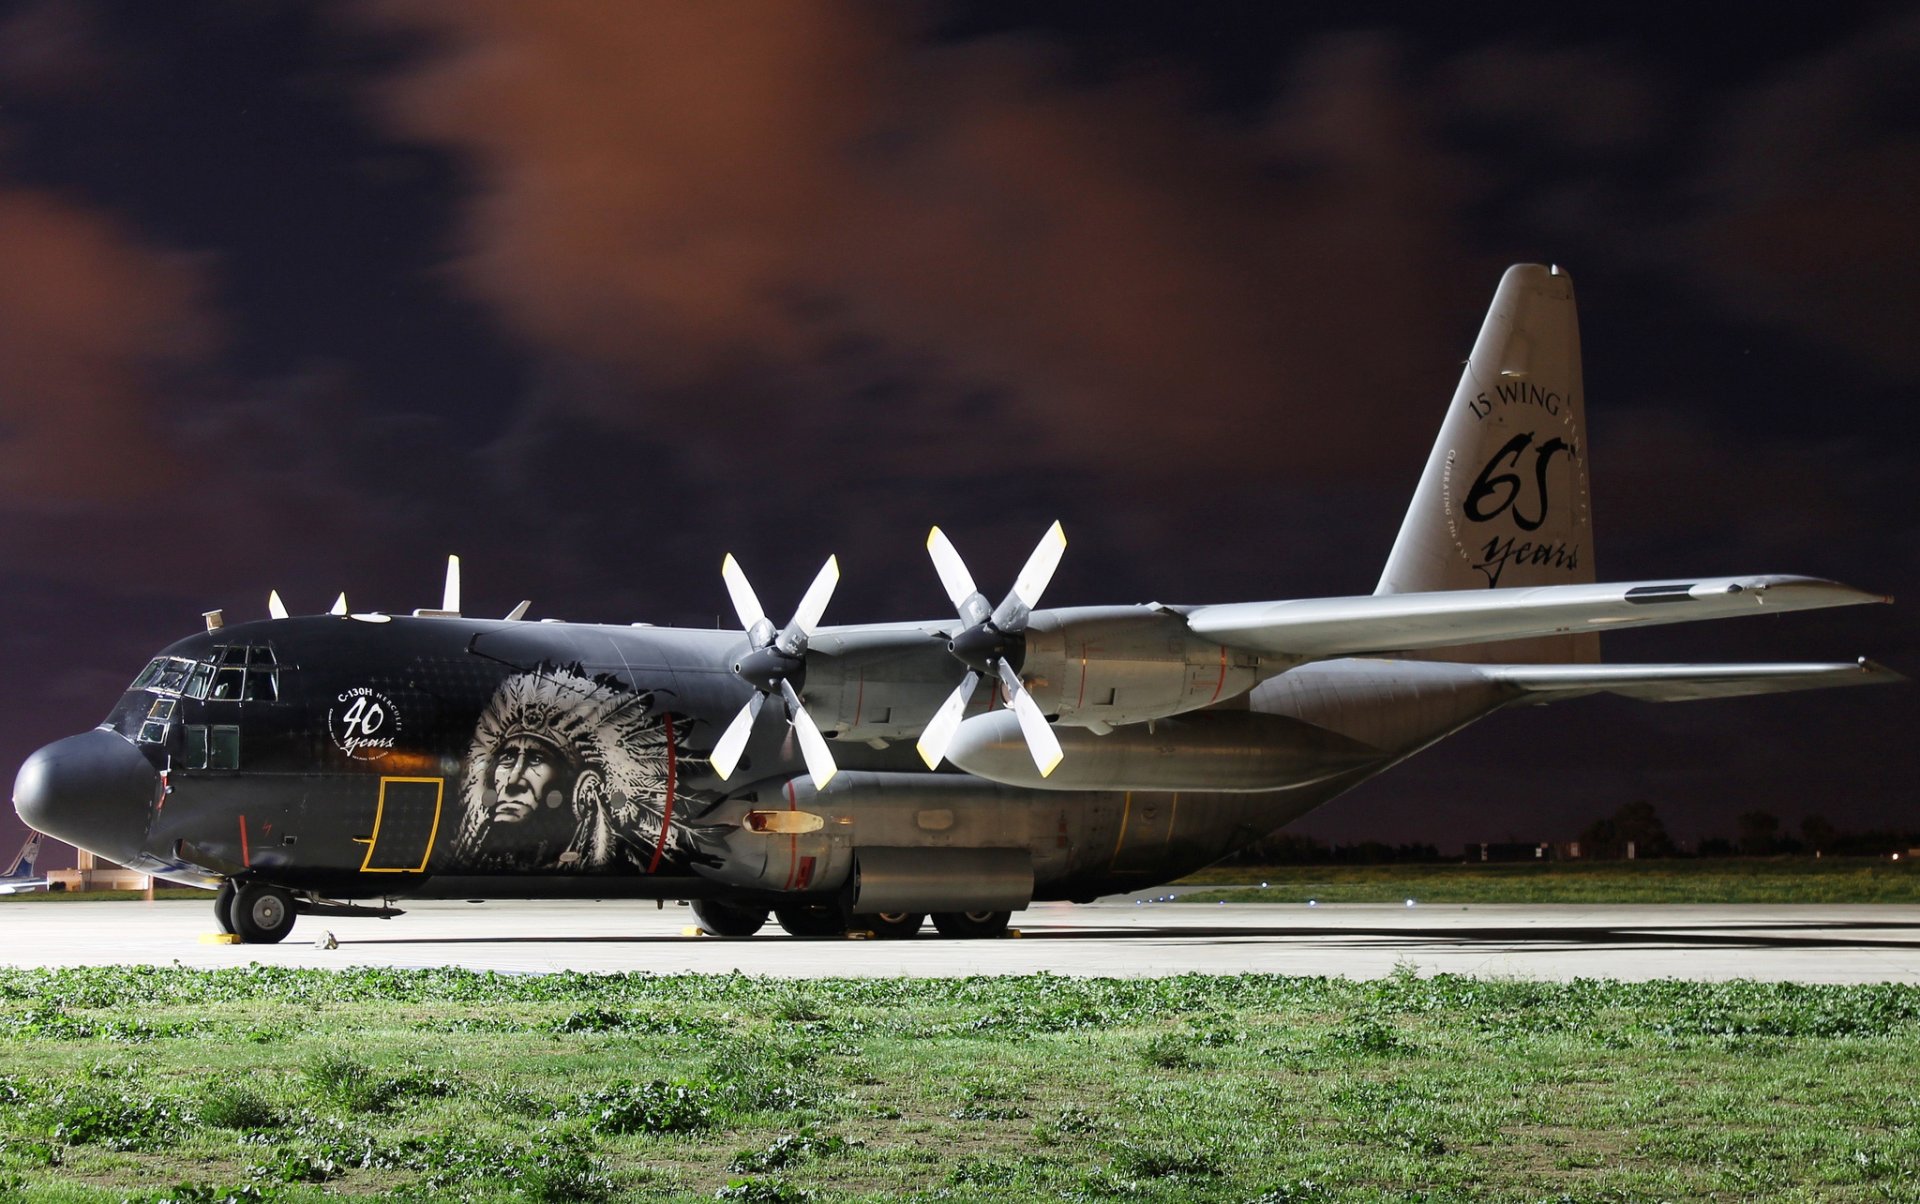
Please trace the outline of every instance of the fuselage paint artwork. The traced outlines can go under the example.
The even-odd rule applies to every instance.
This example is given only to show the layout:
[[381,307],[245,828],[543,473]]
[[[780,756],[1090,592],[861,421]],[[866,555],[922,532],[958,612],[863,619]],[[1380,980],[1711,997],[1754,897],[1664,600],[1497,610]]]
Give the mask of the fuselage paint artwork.
[[731,556],[722,569],[740,632],[585,624],[461,617],[454,571],[442,607],[408,616],[347,612],[217,625],[170,645],[142,671],[100,728],[41,748],[19,771],[13,801],[29,826],[136,869],[216,890],[216,918],[245,941],[281,940],[299,913],[397,913],[390,901],[408,897],[635,897],[690,900],[707,931],[745,936],[774,915],[790,933],[911,935],[928,914],[946,936],[994,936],[1027,904],[1149,888],[1222,858],[1496,709],[1605,692],[1665,701],[1888,682],[1899,676],[1866,660],[1811,664],[1643,665],[1597,663],[1600,630],[1888,600],[1829,580],[1763,575],[1599,584],[1594,576],[1581,374],[1571,281],[1558,269],[1523,264],[1504,276],[1373,594],[1200,606],[1038,606],[1066,540],[1056,524],[998,607],[977,589],[953,545],[936,528],[927,545],[954,617],[906,623],[822,625],[839,566],[830,558],[784,629],[776,627]]

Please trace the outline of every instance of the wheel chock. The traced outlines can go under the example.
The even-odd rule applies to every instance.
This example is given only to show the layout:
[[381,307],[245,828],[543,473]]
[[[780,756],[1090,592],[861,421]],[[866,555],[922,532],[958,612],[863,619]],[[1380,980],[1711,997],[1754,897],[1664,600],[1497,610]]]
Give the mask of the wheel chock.
[[200,943],[215,945],[236,945],[242,943],[240,936],[233,933],[203,933],[199,938]]
[[709,935],[703,928],[696,926],[688,926],[681,929],[681,936],[691,938],[701,938]]

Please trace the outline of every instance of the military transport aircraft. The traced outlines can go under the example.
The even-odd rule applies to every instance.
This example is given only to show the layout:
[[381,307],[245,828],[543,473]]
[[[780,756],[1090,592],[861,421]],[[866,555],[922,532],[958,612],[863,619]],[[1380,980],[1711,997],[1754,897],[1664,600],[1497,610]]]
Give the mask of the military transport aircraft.
[[742,632],[527,621],[525,602],[502,620],[461,616],[456,559],[441,608],[400,615],[349,612],[343,596],[328,615],[292,618],[274,594],[268,620],[226,625],[220,612],[148,663],[101,727],[39,749],[18,772],[13,802],[30,826],[138,870],[216,890],[218,922],[247,941],[280,941],[301,913],[394,915],[397,897],[639,897],[689,900],[709,933],[749,936],[771,915],[792,935],[913,935],[928,915],[946,937],[993,937],[1031,900],[1080,900],[1157,885],[1221,858],[1500,707],[1604,693],[1673,701],[1901,680],[1874,663],[1599,664],[1604,630],[1890,600],[1823,579],[1761,575],[1595,584],[1581,366],[1572,283],[1560,269],[1521,264],[1504,274],[1374,593],[1365,596],[1202,605],[1148,604],[1042,609],[1038,603],[1066,545],[1056,523],[997,606],[977,586],[952,543],[936,527],[926,545],[954,614],[918,622],[821,626],[839,568],[830,557],[784,625],[769,615],[731,555],[721,568]]
[[12,864],[4,874],[0,874],[0,895],[5,895],[49,889],[49,879],[44,876],[34,876],[34,869],[44,838],[41,833],[34,831],[29,834]]

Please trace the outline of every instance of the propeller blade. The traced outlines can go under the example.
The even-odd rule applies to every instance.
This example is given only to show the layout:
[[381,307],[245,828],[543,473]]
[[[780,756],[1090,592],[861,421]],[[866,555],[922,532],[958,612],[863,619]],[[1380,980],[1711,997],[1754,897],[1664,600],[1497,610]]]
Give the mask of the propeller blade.
[[781,679],[781,689],[789,709],[789,720],[798,738],[804,760],[816,791],[823,790],[837,773],[837,766],[825,739],[805,708],[790,682]]
[[520,621],[528,611],[531,604],[531,600],[521,600],[505,617],[505,621]]
[[722,781],[730,778],[737,765],[752,732],[753,725],[763,703],[764,695],[754,692],[717,741],[709,760]]
[[980,679],[980,674],[970,669],[960,683],[925,726],[915,748],[929,769],[935,769],[944,760],[946,751],[964,715],[965,710]]
[[992,622],[999,630],[1010,633],[1024,629],[1028,615],[1035,606],[1058,566],[1067,543],[1061,525],[1057,520],[1043,537],[1027,561],[1010,592],[993,613]]
[[927,542],[927,548],[943,586],[956,610],[970,625],[985,621],[985,613],[972,613],[976,609],[984,611],[984,606],[970,607],[971,600],[980,595],[977,587],[963,561],[949,539],[937,525],[931,529]]
[[1049,776],[1063,758],[1063,751],[1047,720],[1008,662],[1003,659],[1000,663],[1001,680],[1008,692],[1010,701],[1038,770],[1043,778]]
[[441,610],[451,616],[456,617],[460,614],[460,561],[458,555],[449,555],[443,593],[443,597]]
[[732,601],[743,628],[750,631],[758,624],[765,620],[765,612],[741,568],[730,552],[723,561],[722,575]]
[[1061,523],[1056,521],[1037,545],[1015,582],[1012,591],[1029,610],[1035,607],[1061,561],[1066,545],[1066,537]]
[[328,614],[335,616],[344,616],[348,614],[348,606],[345,592],[340,592]]
[[285,619],[289,617],[288,611],[276,590],[272,590],[269,595],[268,606],[270,618],[275,619]]
[[780,637],[780,650],[790,655],[798,655],[805,650],[806,642],[816,628],[833,593],[840,575],[836,556],[830,556],[816,576],[803,597],[791,620]]

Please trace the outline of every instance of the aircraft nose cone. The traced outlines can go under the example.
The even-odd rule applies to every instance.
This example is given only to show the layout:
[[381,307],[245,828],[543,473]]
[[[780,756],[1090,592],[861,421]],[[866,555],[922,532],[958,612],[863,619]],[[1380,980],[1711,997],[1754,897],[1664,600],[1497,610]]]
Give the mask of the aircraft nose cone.
[[15,811],[30,827],[121,864],[135,859],[141,850],[159,789],[158,774],[132,743],[110,731],[94,730],[49,744],[31,755],[17,773],[13,794]]

